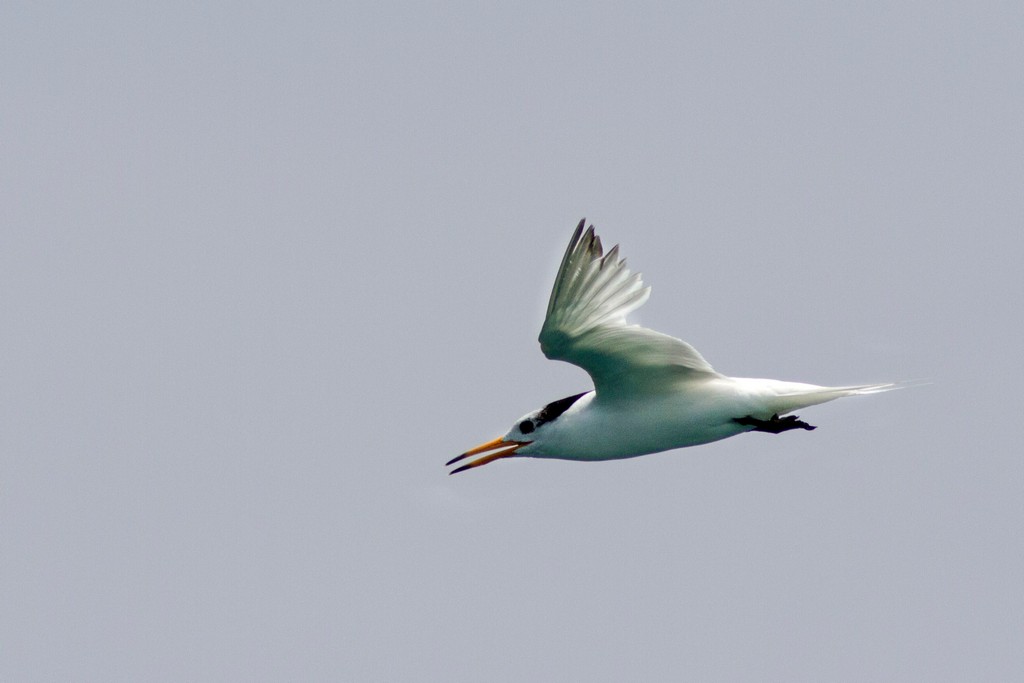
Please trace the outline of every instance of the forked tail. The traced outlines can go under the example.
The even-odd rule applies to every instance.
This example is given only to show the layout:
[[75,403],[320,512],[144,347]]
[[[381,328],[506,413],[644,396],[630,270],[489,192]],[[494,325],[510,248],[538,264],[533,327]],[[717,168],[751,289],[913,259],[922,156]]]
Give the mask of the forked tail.
[[780,415],[847,396],[874,394],[907,387],[913,384],[908,382],[892,382],[888,383],[857,385],[838,387],[825,387],[792,383],[780,383],[776,394],[771,401],[773,409]]

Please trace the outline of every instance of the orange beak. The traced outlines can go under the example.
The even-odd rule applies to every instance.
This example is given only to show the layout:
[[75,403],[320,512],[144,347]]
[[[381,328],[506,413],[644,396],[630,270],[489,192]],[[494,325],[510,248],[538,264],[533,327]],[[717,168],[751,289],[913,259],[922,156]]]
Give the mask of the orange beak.
[[447,462],[446,466],[451,465],[465,458],[483,453],[492,452],[470,463],[452,470],[449,474],[453,474],[483,465],[500,458],[513,456],[517,449],[532,442],[528,441],[506,441],[500,437],[471,449]]

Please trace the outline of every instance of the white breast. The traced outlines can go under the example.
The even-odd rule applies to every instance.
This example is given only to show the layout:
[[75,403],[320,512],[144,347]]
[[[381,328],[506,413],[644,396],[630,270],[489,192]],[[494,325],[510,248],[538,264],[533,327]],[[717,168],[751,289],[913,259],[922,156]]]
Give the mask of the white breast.
[[582,397],[572,408],[545,428],[543,438],[516,454],[540,457],[581,460],[603,460],[627,458],[660,451],[707,443],[739,434],[749,429],[734,422],[733,418],[749,414],[755,402],[730,380],[724,379],[689,384],[674,392],[665,392],[647,397],[642,401],[602,401],[593,394]]

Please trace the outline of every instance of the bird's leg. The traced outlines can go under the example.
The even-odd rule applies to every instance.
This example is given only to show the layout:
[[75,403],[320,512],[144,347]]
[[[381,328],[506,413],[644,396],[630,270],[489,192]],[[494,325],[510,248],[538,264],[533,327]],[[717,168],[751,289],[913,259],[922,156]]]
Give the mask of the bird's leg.
[[781,418],[776,414],[768,420],[762,420],[749,415],[741,418],[734,418],[735,422],[742,425],[755,427],[752,431],[757,431],[775,434],[794,429],[814,430],[816,427],[800,420],[794,415]]

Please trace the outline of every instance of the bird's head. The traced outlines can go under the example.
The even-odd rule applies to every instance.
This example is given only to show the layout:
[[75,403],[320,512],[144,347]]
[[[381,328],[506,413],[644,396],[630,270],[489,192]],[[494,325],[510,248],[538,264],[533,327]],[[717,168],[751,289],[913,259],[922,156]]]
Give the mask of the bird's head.
[[500,458],[516,456],[542,455],[546,453],[544,444],[555,420],[568,410],[576,401],[590,392],[584,392],[548,404],[540,409],[524,415],[515,422],[505,435],[471,449],[449,461],[446,465],[451,465],[471,456],[483,455],[476,460],[452,470],[449,474],[453,474],[483,465]]

